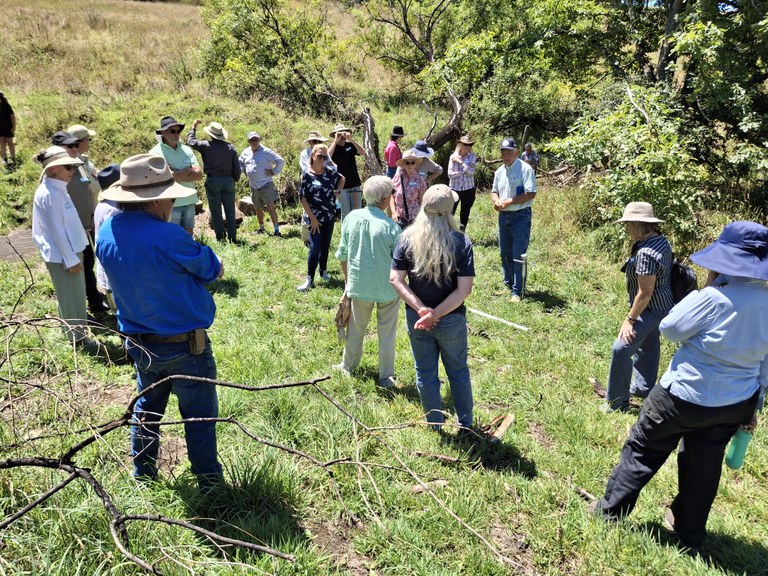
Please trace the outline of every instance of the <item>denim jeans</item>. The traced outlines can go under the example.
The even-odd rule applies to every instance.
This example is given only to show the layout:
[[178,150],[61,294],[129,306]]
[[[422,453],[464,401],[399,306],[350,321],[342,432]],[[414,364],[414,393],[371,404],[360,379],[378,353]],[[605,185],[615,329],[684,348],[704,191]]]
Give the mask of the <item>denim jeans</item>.
[[[227,238],[233,243],[236,239],[235,206],[235,183],[232,177],[224,176],[212,177],[210,176],[206,178],[205,187],[209,208],[211,223],[215,233],[217,240],[223,240]],[[224,221],[222,218],[222,206],[223,206],[226,218],[226,235]]]
[[527,252],[530,238],[532,212],[530,207],[519,210],[499,213],[499,225],[498,240],[505,285],[511,290],[514,295],[522,296],[523,290],[523,280],[521,257]]
[[473,401],[469,369],[467,362],[468,350],[466,316],[462,314],[452,313],[442,317],[436,327],[429,331],[415,329],[414,324],[418,318],[418,314],[406,306],[406,324],[416,368],[416,386],[428,422],[439,425],[444,422],[438,374],[438,359],[442,358],[443,365],[449,382],[455,409],[460,426],[471,427],[473,420]]
[[391,180],[395,175],[397,170],[397,166],[393,167],[387,167],[386,174],[386,176],[390,178]]
[[329,222],[320,222],[320,229],[317,233],[310,230],[309,244],[308,265],[307,274],[313,279],[319,263],[320,271],[327,270],[327,263],[335,222],[331,219]]
[[683,544],[690,547],[700,547],[706,535],[706,522],[718,489],[723,457],[727,444],[739,426],[749,421],[754,414],[758,396],[756,392],[751,398],[732,405],[716,407],[701,406],[677,398],[658,385],[650,393],[644,402],[639,417],[623,447],[619,463],[612,472],[603,498],[599,500],[598,509],[605,517],[618,518],[629,514],[634,508],[640,492],[678,446],[678,493],[671,505],[675,518],[675,530]]
[[186,229],[190,230],[194,229],[195,219],[195,203],[179,207],[173,207],[171,217],[171,222],[179,225]]
[[606,399],[613,409],[628,409],[630,394],[641,397],[647,397],[657,380],[660,357],[660,338],[659,325],[662,319],[667,315],[669,311],[658,311],[646,309],[634,323],[635,337],[631,343],[627,344],[618,336],[613,345],[606,394]]
[[362,188],[358,186],[356,187],[342,189],[339,198],[341,205],[341,218],[344,219],[351,210],[362,208]]
[[[140,398],[134,408],[134,421],[143,424],[131,427],[131,449],[134,465],[134,477],[154,479],[157,474],[157,459],[159,444],[160,426],[151,423],[160,421],[164,415],[169,397],[172,392],[177,396],[181,418],[209,418],[218,416],[218,404],[216,388],[213,384],[173,378]],[[216,379],[216,367],[209,340],[203,354],[191,355],[188,342],[174,343],[150,343],[137,336],[136,341],[126,339],[126,349],[136,365],[139,392],[170,375],[187,375]],[[187,451],[192,470],[202,488],[222,479],[222,468],[217,458],[217,447],[215,423],[188,423],[184,425]]]

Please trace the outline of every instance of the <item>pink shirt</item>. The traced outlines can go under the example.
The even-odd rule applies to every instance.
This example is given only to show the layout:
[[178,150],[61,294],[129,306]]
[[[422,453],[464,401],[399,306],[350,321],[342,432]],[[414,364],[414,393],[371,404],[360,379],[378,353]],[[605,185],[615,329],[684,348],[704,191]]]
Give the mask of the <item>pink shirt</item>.
[[387,145],[384,152],[384,156],[386,163],[389,168],[395,168],[397,161],[403,156],[396,141],[390,140]]
[[[411,176],[408,176],[402,168],[398,168],[396,173],[393,179],[394,191],[392,196],[395,204],[395,219],[401,222],[412,221],[416,216],[420,208],[421,196],[427,189],[426,183],[423,177],[419,174],[418,170],[414,170]],[[407,202],[407,215],[406,213],[405,202]]]

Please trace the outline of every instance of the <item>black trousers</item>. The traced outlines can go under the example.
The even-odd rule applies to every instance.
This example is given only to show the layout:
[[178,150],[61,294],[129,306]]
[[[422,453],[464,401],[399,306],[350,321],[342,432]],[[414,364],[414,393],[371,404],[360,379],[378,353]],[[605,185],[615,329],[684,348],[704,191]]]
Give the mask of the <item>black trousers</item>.
[[720,407],[704,407],[676,398],[658,384],[652,390],[644,402],[639,417],[622,449],[620,461],[611,474],[603,497],[598,504],[598,509],[607,517],[617,518],[629,514],[633,509],[641,490],[651,479],[678,445],[678,493],[671,506],[675,519],[675,529],[682,543],[690,547],[700,547],[705,537],[707,519],[718,488],[724,453],[728,442],[740,425],[750,421],[755,411],[758,395],[736,404]]
[[474,187],[469,189],[461,191],[454,191],[459,195],[459,200],[454,205],[452,213],[455,214],[457,208],[460,202],[461,207],[459,219],[460,223],[466,227],[469,217],[471,209],[475,201],[476,195],[476,189]]
[[96,305],[105,299],[98,290],[96,278],[94,270],[95,262],[95,256],[93,250],[93,232],[85,231],[89,238],[89,242],[83,251],[83,262],[86,290],[86,295],[89,306]]

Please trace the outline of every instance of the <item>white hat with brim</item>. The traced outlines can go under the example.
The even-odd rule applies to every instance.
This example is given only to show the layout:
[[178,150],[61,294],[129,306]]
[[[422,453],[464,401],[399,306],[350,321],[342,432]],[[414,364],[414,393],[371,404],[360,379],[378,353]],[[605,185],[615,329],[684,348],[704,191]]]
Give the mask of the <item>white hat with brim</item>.
[[166,199],[175,199],[187,197],[195,193],[195,191],[175,182],[173,175],[164,157],[151,154],[141,154],[128,158],[120,164],[120,179],[100,194],[99,199],[112,201],[120,203],[135,203]]
[[347,127],[343,124],[337,124],[334,128],[329,134],[332,138],[335,137],[336,132],[347,132],[351,133],[352,131],[351,129]]
[[304,141],[308,143],[313,142],[325,142],[329,139],[321,135],[319,131],[310,131],[307,139]]
[[212,122],[208,125],[203,128],[204,132],[212,138],[224,141],[228,140],[229,136],[228,132],[220,123],[216,122]]
[[455,204],[459,199],[458,194],[450,189],[446,184],[439,184],[432,186],[426,190],[422,199],[422,208],[425,212],[440,215],[450,214],[453,210]]
[[423,158],[418,156],[416,152],[412,148],[403,153],[402,157],[396,161],[398,167],[404,168],[406,161],[415,161],[416,166],[420,165],[423,161]]
[[622,218],[615,221],[616,223],[629,222],[662,223],[665,221],[655,217],[652,205],[646,202],[630,202],[625,208]]
[[44,166],[40,176],[41,181],[45,173],[46,169],[57,166],[80,166],[84,164],[80,159],[71,157],[65,148],[57,146],[51,146],[36,156],[35,159]]
[[82,125],[72,125],[65,130],[80,141],[86,137],[91,138],[96,136],[96,132]]

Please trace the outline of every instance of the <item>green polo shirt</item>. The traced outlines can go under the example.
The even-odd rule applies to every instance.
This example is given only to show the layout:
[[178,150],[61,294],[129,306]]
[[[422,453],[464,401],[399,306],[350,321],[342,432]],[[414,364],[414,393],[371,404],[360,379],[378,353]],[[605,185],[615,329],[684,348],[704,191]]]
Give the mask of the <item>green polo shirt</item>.
[[[181,170],[193,166],[198,166],[199,164],[191,148],[179,142],[176,148],[172,148],[163,142],[160,142],[149,151],[150,154],[163,156],[172,170]],[[190,196],[176,199],[174,202],[174,207],[180,207],[195,204],[198,198],[194,182],[180,182],[181,185],[190,188]]]
[[347,294],[353,299],[377,302],[388,302],[398,297],[389,280],[392,258],[401,228],[380,209],[372,205],[365,208],[351,211],[343,220],[340,242],[336,254],[337,259],[347,262]]

